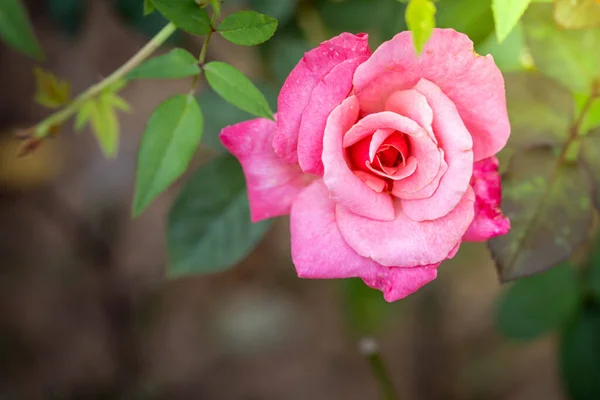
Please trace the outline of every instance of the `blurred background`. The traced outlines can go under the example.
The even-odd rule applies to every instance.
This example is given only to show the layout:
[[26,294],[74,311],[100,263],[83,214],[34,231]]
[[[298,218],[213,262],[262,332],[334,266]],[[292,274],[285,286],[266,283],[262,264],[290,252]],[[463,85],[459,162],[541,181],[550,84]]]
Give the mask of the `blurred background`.
[[[289,230],[287,218],[278,219],[256,251],[230,272],[166,281],[165,227],[168,210],[189,173],[161,197],[137,220],[130,217],[138,142],[151,111],[167,97],[187,91],[191,81],[134,81],[122,93],[134,111],[121,116],[121,146],[117,159],[105,160],[91,132],[75,135],[69,125],[61,135],[44,143],[31,157],[16,158],[19,143],[9,133],[36,123],[48,113],[34,102],[33,61],[0,44],[0,377],[0,399],[198,399],[233,400],[378,399],[378,387],[356,345],[363,334],[377,337],[401,399],[566,400],[560,383],[554,333],[532,342],[512,342],[499,335],[494,326],[496,299],[502,289],[485,245],[465,244],[456,258],[441,265],[439,279],[405,300],[389,305],[376,293],[355,281],[310,281],[297,279],[289,254]],[[280,19],[280,26],[274,38],[258,48],[239,48],[215,36],[207,57],[232,63],[257,82],[276,110],[276,96],[281,83],[306,50],[340,32],[369,32],[371,49],[405,28],[404,5],[396,0],[226,0],[223,13],[248,7]],[[158,13],[142,18],[142,0],[30,0],[25,2],[47,58],[42,66],[71,83],[77,94],[121,65],[166,23]],[[517,28],[501,47],[495,40],[489,0],[445,0],[438,3],[437,26],[452,27],[470,35],[480,53],[492,52],[504,73],[527,69],[530,61]],[[216,137],[223,126],[249,118],[203,86],[198,95],[206,117],[204,145],[193,162],[196,167],[222,150]],[[202,40],[179,32],[169,43],[198,53]]]

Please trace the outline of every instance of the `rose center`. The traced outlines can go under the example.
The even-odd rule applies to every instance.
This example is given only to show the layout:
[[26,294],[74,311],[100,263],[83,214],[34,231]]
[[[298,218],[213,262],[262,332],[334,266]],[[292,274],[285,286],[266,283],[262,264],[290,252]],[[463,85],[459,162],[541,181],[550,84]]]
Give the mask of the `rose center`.
[[373,137],[367,137],[361,140],[349,148],[350,159],[356,168],[363,171],[372,173],[374,169],[387,174],[392,174],[400,168],[404,167],[409,156],[409,145],[404,133],[396,131],[387,137],[379,146],[371,161],[370,153]]

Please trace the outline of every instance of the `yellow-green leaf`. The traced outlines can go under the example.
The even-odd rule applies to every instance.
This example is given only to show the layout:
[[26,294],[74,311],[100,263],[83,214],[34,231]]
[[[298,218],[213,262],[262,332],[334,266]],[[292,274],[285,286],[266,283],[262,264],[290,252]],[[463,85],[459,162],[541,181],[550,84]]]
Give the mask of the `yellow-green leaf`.
[[492,0],[492,10],[494,18],[497,38],[500,43],[504,40],[516,25],[530,4],[531,0]]
[[53,109],[61,107],[67,104],[70,100],[70,96],[71,88],[69,82],[57,78],[54,74],[39,67],[35,67],[34,72],[36,83],[35,101],[42,106]]
[[434,4],[431,0],[411,0],[406,9],[406,20],[408,28],[412,31],[413,43],[418,54],[422,51],[423,47],[431,35],[435,26],[435,18],[436,8]]
[[113,106],[110,102],[110,97],[103,93],[96,101],[91,103],[89,119],[95,135],[104,154],[108,157],[115,157],[118,151],[120,128],[117,114]]

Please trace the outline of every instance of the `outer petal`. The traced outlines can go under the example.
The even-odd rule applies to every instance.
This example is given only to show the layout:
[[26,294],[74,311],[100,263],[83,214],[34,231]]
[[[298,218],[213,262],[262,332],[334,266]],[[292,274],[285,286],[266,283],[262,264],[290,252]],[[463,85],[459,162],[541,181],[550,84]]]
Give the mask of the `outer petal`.
[[326,126],[323,145],[324,183],[328,188],[333,201],[343,205],[354,212],[365,217],[378,220],[392,220],[394,216],[394,208],[391,196],[386,193],[376,193],[351,171],[345,158],[342,141],[344,135],[356,121],[359,112],[358,101],[354,95],[347,99],[331,113]]
[[[335,67],[347,60],[368,57],[371,53],[368,46],[368,36],[364,34],[355,35],[347,33],[342,34],[322,43],[319,47],[307,52],[287,78],[281,90],[278,100],[278,110],[277,133],[273,140],[274,151],[289,162],[294,163],[298,161],[297,149],[298,145],[298,136],[303,114],[311,101],[311,97],[315,89]],[[339,86],[323,83],[318,93],[325,96],[330,95],[337,98],[341,95],[338,91],[349,84],[345,82],[339,82]],[[346,72],[339,71],[330,77],[337,76],[341,79],[352,79]],[[329,112],[324,111],[314,116],[316,121],[324,121]]]
[[321,180],[317,180],[298,195],[292,207],[291,216],[291,230],[292,258],[299,276],[303,278],[342,278],[361,277],[367,285],[382,291],[387,301],[394,301],[407,296],[437,277],[436,265],[410,268],[383,267],[372,260],[359,255],[344,241],[336,224],[335,205],[329,198],[327,189]]
[[273,217],[288,214],[292,203],[297,194],[311,181],[300,169],[297,165],[290,165],[276,155],[271,145],[271,141],[276,129],[276,123],[270,120],[259,118],[224,128],[219,135],[223,144],[241,163],[247,183],[251,215],[254,222]]
[[332,110],[346,98],[352,89],[352,78],[357,66],[368,58],[366,57],[357,57],[342,62],[332,69],[315,88],[304,111],[298,134],[298,160],[301,167],[305,172],[323,176],[323,166],[321,158],[323,149],[323,137],[327,119]]
[[458,114],[454,105],[441,91],[437,86],[429,81],[423,79],[414,87],[426,97],[434,112],[433,130],[439,142],[440,147],[444,149],[445,157],[448,167],[446,173],[442,176],[437,189],[430,197],[418,200],[402,200],[403,211],[411,218],[418,221],[431,220],[437,219],[447,214],[460,202],[469,185],[472,174],[473,164],[472,141],[471,137]]
[[473,221],[464,236],[462,240],[471,241],[485,241],[496,236],[506,234],[510,229],[510,222],[508,218],[503,215],[500,209],[501,193],[501,183],[500,176],[498,172],[498,161],[496,157],[492,157],[475,163],[471,185],[475,193],[475,216]]
[[506,107],[504,80],[491,55],[483,57],[476,54],[473,49],[473,44],[467,36],[450,29],[435,29],[419,57],[415,55],[410,32],[402,32],[389,41],[382,44],[365,63],[357,69],[354,78],[354,86],[362,108],[365,112],[375,112],[383,110],[387,97],[396,91],[412,88],[422,77],[435,83],[454,103],[467,128],[473,137],[475,161],[495,155],[505,145],[510,133],[510,127]]
[[416,222],[405,215],[397,201],[396,218],[392,221],[377,221],[359,216],[338,205],[336,209],[337,223],[343,238],[361,256],[370,258],[381,265],[405,267],[422,266],[436,264],[447,258],[459,242],[474,218],[474,197],[473,190],[469,188],[460,203],[448,215],[433,221]]

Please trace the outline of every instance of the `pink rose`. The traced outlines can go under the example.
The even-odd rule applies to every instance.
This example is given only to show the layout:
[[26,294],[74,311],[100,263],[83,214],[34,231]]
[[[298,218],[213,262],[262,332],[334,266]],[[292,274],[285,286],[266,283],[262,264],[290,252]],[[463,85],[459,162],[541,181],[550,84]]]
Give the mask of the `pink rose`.
[[500,211],[500,179],[495,154],[503,148],[510,134],[503,79],[491,56],[478,56],[468,36],[449,29],[436,29],[419,58],[415,54],[409,32],[402,32],[371,53],[365,34],[341,34],[307,53],[287,78],[279,96],[277,122],[256,119],[225,128],[220,136],[223,143],[241,162],[246,177],[253,222],[290,213],[292,257],[299,276],[306,278],[340,278],[359,277],[369,286],[381,290],[386,300],[393,301],[405,297],[436,278],[439,263],[454,256],[463,240],[482,241],[509,231],[509,221]]

